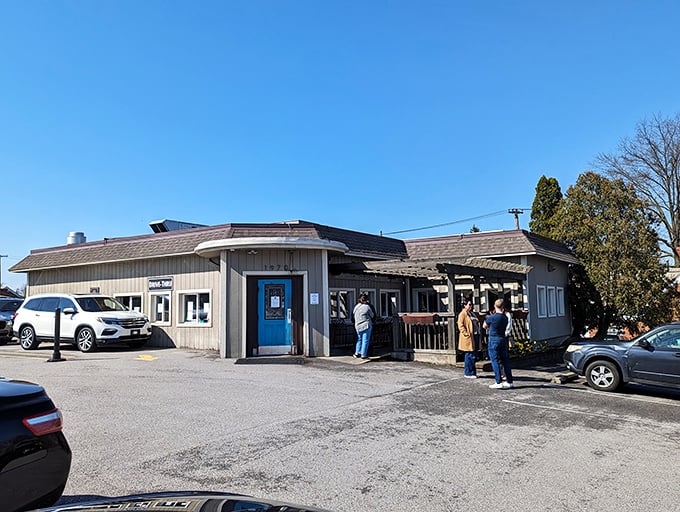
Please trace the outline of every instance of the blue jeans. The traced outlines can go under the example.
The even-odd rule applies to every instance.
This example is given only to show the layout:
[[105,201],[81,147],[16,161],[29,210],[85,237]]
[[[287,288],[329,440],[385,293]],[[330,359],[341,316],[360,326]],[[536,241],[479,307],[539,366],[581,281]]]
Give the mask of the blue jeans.
[[363,331],[358,332],[358,336],[355,353],[359,355],[364,358],[368,357],[368,352],[370,341],[371,334],[372,330],[372,326],[367,329]]
[[496,383],[501,383],[502,380],[500,367],[501,363],[508,383],[512,383],[513,379],[511,370],[508,345],[507,339],[489,339],[488,351],[494,373]]
[[464,353],[464,375],[469,376],[476,375],[476,369],[475,365],[476,359],[476,353],[478,349],[478,339],[479,335],[475,334],[473,337],[474,341],[473,351]]

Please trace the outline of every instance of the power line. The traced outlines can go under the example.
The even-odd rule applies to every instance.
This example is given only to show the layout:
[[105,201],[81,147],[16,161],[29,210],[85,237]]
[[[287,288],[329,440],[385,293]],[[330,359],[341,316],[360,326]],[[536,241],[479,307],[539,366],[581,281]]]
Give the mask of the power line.
[[440,224],[416,228],[401,230],[385,233],[383,235],[391,235],[404,233],[424,230],[437,228],[467,222],[500,215],[503,214],[507,214],[508,210],[501,210],[498,211],[479,216],[464,219]]

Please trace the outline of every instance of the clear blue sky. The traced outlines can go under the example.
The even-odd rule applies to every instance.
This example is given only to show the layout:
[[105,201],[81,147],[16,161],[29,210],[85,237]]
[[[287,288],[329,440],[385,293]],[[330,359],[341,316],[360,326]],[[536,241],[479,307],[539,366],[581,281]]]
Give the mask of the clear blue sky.
[[[17,288],[26,277],[6,270],[34,249],[65,244],[69,231],[83,231],[89,241],[151,233],[148,222],[164,218],[210,224],[301,219],[365,232],[382,233],[446,223],[450,226],[398,235],[412,237],[468,232],[474,223],[483,230],[513,229],[515,220],[508,214],[488,215],[512,208],[530,208],[539,176],[556,176],[564,192],[601,152],[615,151],[620,139],[633,134],[637,122],[656,113],[673,116],[680,109],[677,26],[680,4],[674,1],[515,1],[355,0],[127,1],[0,0],[0,171],[5,209],[0,248],[3,282]],[[528,227],[529,211],[520,217],[522,227]]]

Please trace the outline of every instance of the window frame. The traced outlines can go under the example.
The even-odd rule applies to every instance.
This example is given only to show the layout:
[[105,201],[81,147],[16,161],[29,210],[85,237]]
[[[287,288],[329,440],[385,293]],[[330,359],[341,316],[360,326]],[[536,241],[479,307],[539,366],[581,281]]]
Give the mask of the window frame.
[[[141,313],[143,313],[144,309],[144,293],[128,293],[117,293],[112,296],[131,311]],[[136,298],[138,297],[140,301],[140,307],[139,311],[130,308],[130,306],[127,302],[122,300],[123,298],[127,299]]]
[[536,300],[537,318],[547,318],[548,309],[547,302],[547,287],[544,285],[536,285]]
[[556,287],[554,286],[546,286],[547,300],[547,316],[551,318],[557,317],[557,308]]
[[[179,327],[198,327],[203,328],[212,327],[213,312],[212,291],[209,289],[197,289],[195,290],[179,290],[176,292],[179,305],[177,309],[177,316],[178,314],[176,325]],[[184,297],[192,295],[196,297],[196,305],[200,304],[199,296],[203,294],[207,294],[209,307],[208,317],[208,321],[204,322],[196,321],[186,321],[186,312],[185,308]]]
[[[153,292],[150,293],[150,309],[149,320],[150,324],[154,325],[165,326],[172,326],[172,292],[168,290]],[[157,297],[161,297],[164,296],[168,296],[168,306],[167,321],[164,320],[160,321],[156,320],[157,305],[156,300]]]
[[397,289],[380,289],[380,309],[378,314],[383,318],[387,318],[392,316],[389,311],[387,312],[384,311],[383,305],[388,302],[383,303],[383,298],[393,294],[397,297],[395,309],[396,307],[395,316],[400,312],[401,304],[401,290]]
[[557,317],[564,317],[566,314],[566,308],[564,288],[562,287],[556,287],[557,307]]
[[[351,320],[352,311],[356,302],[356,293],[354,289],[348,288],[337,287],[329,289],[329,313],[331,319],[342,320]],[[346,312],[346,316],[340,316],[340,302],[337,297],[341,294],[346,294],[346,304],[347,308]],[[333,301],[333,294],[336,295],[335,301],[336,303],[334,308]]]

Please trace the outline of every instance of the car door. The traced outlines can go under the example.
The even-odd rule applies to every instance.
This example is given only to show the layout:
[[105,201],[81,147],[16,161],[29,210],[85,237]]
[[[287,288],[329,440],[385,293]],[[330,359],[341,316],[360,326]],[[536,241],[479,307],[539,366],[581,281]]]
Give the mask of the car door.
[[638,382],[663,385],[680,386],[680,326],[665,326],[640,339],[644,343],[638,342],[631,347],[628,354],[628,364],[631,378]]
[[43,297],[40,302],[35,312],[33,324],[36,335],[40,338],[52,338],[54,335],[55,315],[55,311],[59,303],[59,297]]
[[[61,311],[60,324],[60,338],[64,340],[74,340],[74,332],[79,320],[78,310],[72,299],[65,297],[61,297],[59,303],[59,307]],[[65,314],[63,311],[69,308],[75,310],[75,314]]]

